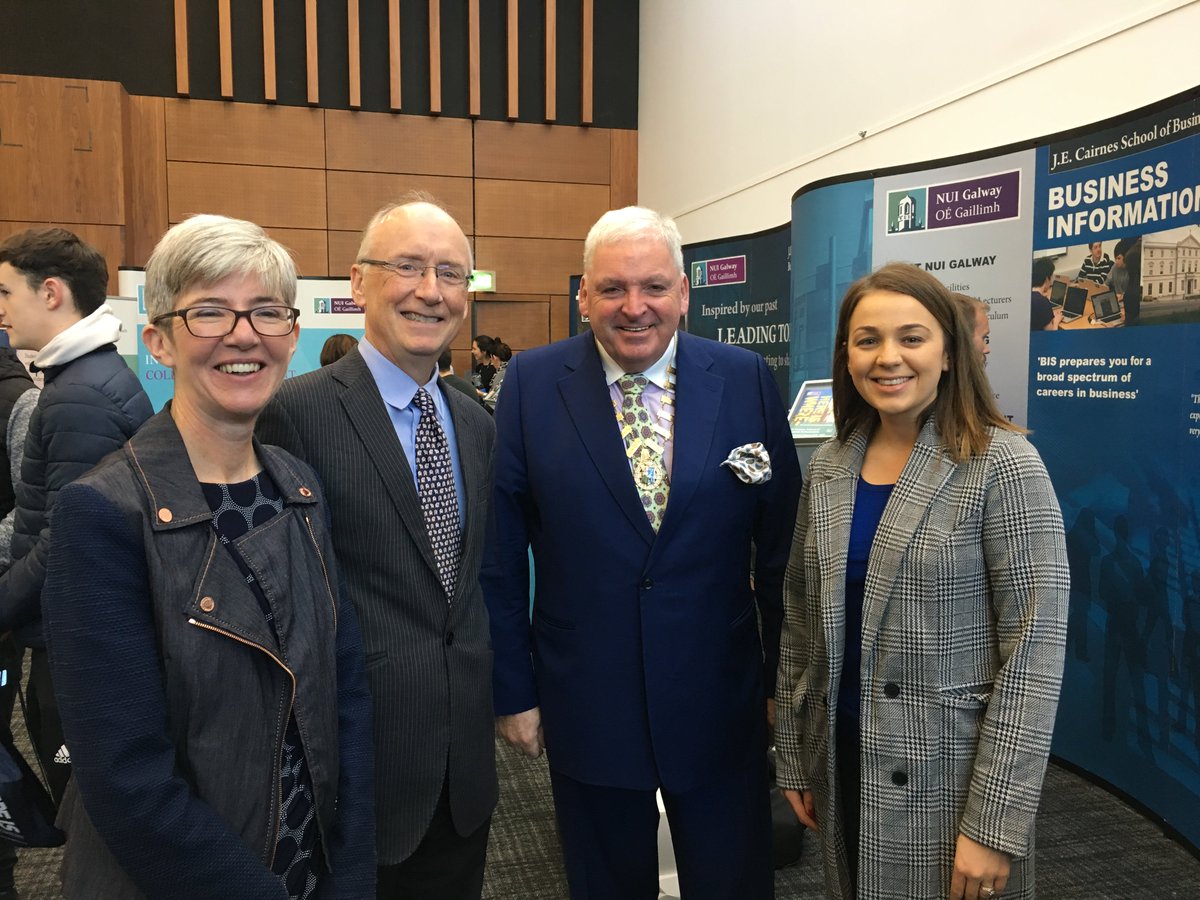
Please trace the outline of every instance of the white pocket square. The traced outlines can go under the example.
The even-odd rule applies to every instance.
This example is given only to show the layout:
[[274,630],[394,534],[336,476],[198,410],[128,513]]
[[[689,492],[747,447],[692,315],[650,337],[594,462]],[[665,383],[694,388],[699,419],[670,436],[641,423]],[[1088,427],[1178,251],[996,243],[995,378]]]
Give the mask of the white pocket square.
[[755,442],[734,448],[726,459],[721,465],[730,467],[738,479],[747,484],[761,484],[771,480],[772,474],[769,453],[761,442]]

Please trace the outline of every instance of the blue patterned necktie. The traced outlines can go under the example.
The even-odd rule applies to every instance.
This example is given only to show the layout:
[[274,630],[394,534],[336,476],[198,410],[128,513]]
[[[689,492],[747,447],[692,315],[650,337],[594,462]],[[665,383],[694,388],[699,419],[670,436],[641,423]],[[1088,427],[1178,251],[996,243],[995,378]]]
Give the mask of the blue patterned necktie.
[[642,374],[624,374],[617,382],[623,396],[621,409],[618,416],[637,491],[651,526],[657,532],[662,523],[669,493],[669,477],[666,470],[663,437],[657,433],[643,394],[650,381]]
[[419,388],[412,403],[420,412],[415,439],[415,451],[418,493],[426,529],[436,560],[439,577],[449,599],[453,597],[458,571],[461,548],[460,524],[452,464],[447,438],[438,420],[432,397],[424,388]]

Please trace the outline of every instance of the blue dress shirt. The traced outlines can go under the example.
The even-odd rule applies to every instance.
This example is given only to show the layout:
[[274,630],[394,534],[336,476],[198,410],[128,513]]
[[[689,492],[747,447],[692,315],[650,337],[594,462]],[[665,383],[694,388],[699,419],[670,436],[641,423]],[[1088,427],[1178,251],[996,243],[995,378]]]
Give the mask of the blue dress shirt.
[[373,377],[384,402],[413,478],[413,484],[417,486],[415,451],[415,436],[421,413],[412,403],[419,387],[424,387],[432,397],[439,422],[448,441],[456,493],[460,528],[465,526],[466,498],[454,424],[448,404],[438,384],[438,371],[436,363],[431,364],[431,378],[422,386],[389,360],[364,337],[357,346]]

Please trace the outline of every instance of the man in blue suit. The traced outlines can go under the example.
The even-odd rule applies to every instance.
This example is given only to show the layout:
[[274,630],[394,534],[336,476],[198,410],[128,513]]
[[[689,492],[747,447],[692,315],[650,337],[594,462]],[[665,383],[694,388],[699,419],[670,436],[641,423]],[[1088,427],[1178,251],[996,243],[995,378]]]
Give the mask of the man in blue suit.
[[[677,332],[690,295],[675,223],[649,210],[632,207],[604,214],[587,236],[579,304],[593,331],[519,356],[510,361],[498,410],[494,516],[481,579],[491,619],[497,730],[514,747],[535,758],[546,748],[572,898],[652,900],[658,896],[656,789],[663,792],[684,899],[773,897],[766,748],[782,612],[782,584],[801,479],[779,392],[763,359],[752,352]],[[536,593],[531,620],[528,600],[530,544],[536,569]]]

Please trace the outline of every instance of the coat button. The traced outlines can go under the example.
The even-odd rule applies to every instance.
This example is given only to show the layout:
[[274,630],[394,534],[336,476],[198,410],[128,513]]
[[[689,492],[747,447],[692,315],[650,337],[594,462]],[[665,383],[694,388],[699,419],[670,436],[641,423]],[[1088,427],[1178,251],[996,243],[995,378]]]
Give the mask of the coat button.
[[644,590],[649,590],[653,588],[654,584],[652,579],[647,578],[642,581],[641,588]]
[[298,492],[302,497],[308,498],[312,497],[313,493],[311,490],[306,487],[299,487]]
[[896,771],[892,773],[891,779],[894,785],[901,787],[905,786],[907,784],[908,778],[905,772],[901,771]]
[[173,519],[173,513],[169,508],[163,507],[157,511],[158,520],[163,523],[170,523]]
[[883,690],[886,697],[890,699],[896,699],[900,694],[900,686],[890,682],[885,684]]
[[446,646],[451,646],[454,642],[454,632],[450,631],[445,635],[445,639],[444,641]]
[[215,608],[215,600],[210,596],[205,596],[201,598],[199,605],[202,611],[206,613],[211,613]]

